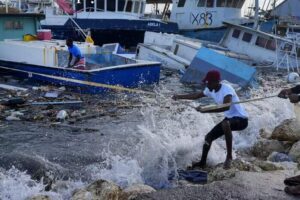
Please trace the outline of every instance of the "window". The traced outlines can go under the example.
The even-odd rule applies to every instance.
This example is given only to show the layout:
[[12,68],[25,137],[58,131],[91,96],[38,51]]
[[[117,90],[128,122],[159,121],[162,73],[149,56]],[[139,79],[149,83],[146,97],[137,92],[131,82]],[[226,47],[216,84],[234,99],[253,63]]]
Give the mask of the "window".
[[250,42],[252,38],[252,34],[248,33],[245,32],[243,36],[242,40],[246,42]]
[[179,0],[178,5],[178,7],[184,7],[186,0]]
[[19,29],[23,29],[23,23],[20,21],[6,21],[4,25],[4,27],[6,30]]
[[206,7],[214,7],[214,0],[207,0],[206,4],[207,2]]
[[232,34],[232,37],[237,38],[239,38],[239,36],[241,32],[240,30],[236,29],[235,28]]
[[130,0],[127,2],[126,8],[126,12],[131,12],[132,8],[132,5],[134,3]]
[[125,4],[125,0],[119,0],[118,3],[118,11],[123,11],[124,9]]
[[267,49],[275,51],[276,49],[276,44],[274,39],[269,39],[271,40],[268,40],[266,47]]
[[138,13],[139,12],[139,8],[140,4],[137,0],[134,4],[134,13]]
[[234,0],[232,6],[232,7],[237,8],[239,3],[239,0]]
[[237,6],[238,8],[242,8],[244,4],[245,0],[239,0],[239,2]]
[[300,47],[297,47],[297,57],[300,57]]
[[291,51],[293,47],[292,44],[291,44],[286,43],[282,45],[281,49],[285,51]]
[[116,1],[114,0],[108,0],[107,3],[107,11],[115,11],[116,3]]
[[217,0],[217,7],[225,7],[226,5],[226,0]]
[[268,41],[268,40],[262,37],[257,37],[255,44],[258,46],[263,47],[261,48],[265,48]]
[[205,7],[206,0],[199,0],[197,6],[198,7]]
[[97,9],[100,10],[104,10],[104,0],[97,0]]
[[226,7],[232,7],[233,5],[233,1],[236,1],[234,0],[227,0],[227,4]]
[[86,0],[86,12],[93,12],[94,10],[94,0]]
[[141,14],[144,13],[145,7],[145,3],[143,2],[141,2],[141,8],[140,12]]
[[77,1],[76,2],[76,11],[80,11],[83,10],[83,3],[79,0]]

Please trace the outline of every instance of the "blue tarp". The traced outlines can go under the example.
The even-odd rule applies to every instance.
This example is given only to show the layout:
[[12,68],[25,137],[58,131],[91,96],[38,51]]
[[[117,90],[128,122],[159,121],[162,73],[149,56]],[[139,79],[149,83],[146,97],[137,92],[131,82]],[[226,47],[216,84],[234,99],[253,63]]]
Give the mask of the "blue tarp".
[[208,175],[206,171],[196,170],[189,170],[177,169],[177,175],[176,175],[173,170],[169,175],[168,179],[171,180],[177,179],[180,180],[186,180],[193,183],[198,184],[206,184],[208,179]]
[[220,71],[222,80],[226,80],[232,83],[234,83],[244,87],[250,83],[254,78],[256,72],[256,68],[250,66],[235,59],[226,56],[204,47],[201,47],[198,51],[195,57],[181,79],[181,82],[185,83],[196,84],[201,84],[206,74],[210,70],[216,70]]

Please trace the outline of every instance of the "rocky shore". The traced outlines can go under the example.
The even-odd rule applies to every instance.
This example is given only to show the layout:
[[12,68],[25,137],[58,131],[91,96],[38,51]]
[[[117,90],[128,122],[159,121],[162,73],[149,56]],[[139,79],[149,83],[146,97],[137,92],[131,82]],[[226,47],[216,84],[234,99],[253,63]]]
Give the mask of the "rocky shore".
[[[104,200],[116,200],[135,199],[139,200],[158,199],[168,200],[185,199],[221,199],[276,199],[296,199],[296,197],[288,195],[284,192],[285,186],[283,182],[285,178],[300,174],[298,167],[300,160],[300,126],[299,118],[294,119],[287,119],[270,131],[266,128],[259,130],[258,139],[251,148],[241,149],[236,152],[236,158],[233,162],[231,170],[224,170],[221,164],[214,166],[208,166],[208,183],[204,185],[199,185],[180,180],[176,182],[177,188],[157,190],[147,185],[133,185],[123,188],[110,181],[100,179],[82,188],[73,190],[70,199],[77,200],[99,199]],[[25,91],[0,90],[4,101],[16,98],[23,98],[27,102],[21,105],[0,105],[0,131],[4,130],[5,134],[9,135],[17,129],[21,129],[30,126],[34,129],[42,130],[51,128],[55,133],[60,134],[61,129],[67,130],[74,135],[78,133],[98,133],[103,136],[99,127],[88,126],[86,122],[91,119],[105,117],[116,119],[130,111],[144,107],[146,103],[138,97],[130,97],[130,100],[122,95],[108,98],[102,97],[97,98],[67,91],[62,87],[43,86],[30,88]],[[264,93],[273,93],[278,92],[278,88],[285,86],[282,75],[274,71],[272,76],[265,72],[258,76],[260,87],[254,90],[245,92],[245,96],[255,97],[260,96]],[[44,173],[40,175],[32,174],[32,179],[39,181],[44,180],[45,187],[37,195],[33,195],[27,200],[55,200],[52,194],[68,187],[67,183],[62,180],[53,180],[49,177],[43,177]],[[48,105],[47,102],[54,102],[83,101],[80,105],[58,106]],[[28,103],[46,103],[41,106],[29,106]],[[295,105],[296,116],[300,116],[298,109]],[[163,104],[159,107],[169,108]]]

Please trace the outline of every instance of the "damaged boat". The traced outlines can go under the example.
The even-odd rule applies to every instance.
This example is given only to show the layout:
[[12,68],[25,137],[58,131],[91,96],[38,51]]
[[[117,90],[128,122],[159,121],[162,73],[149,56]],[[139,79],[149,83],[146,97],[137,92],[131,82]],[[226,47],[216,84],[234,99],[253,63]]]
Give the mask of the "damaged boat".
[[[86,59],[86,70],[70,68],[66,68],[69,53],[64,40],[38,40],[33,36],[36,32],[38,22],[42,15],[30,14],[0,14],[2,19],[1,21],[9,34],[7,34],[5,39],[0,35],[0,68],[1,72],[9,73],[14,75],[46,82],[78,88],[83,92],[92,93],[101,93],[110,90],[125,90],[146,85],[156,84],[159,82],[160,70],[160,63],[156,62],[137,60],[122,56],[104,48],[88,43],[75,42],[74,44],[78,46]],[[18,27],[15,27],[16,22],[18,22]]]

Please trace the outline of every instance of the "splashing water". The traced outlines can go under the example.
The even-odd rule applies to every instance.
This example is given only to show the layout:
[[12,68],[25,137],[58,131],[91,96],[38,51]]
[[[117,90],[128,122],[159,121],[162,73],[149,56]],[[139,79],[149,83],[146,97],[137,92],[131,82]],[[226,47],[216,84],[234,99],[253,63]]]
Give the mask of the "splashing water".
[[[184,168],[200,158],[205,135],[219,122],[223,119],[223,114],[204,114],[197,112],[194,108],[200,102],[194,101],[172,101],[170,95],[181,86],[175,85],[171,80],[167,85],[162,84],[156,88],[157,93],[156,98],[143,97],[142,102],[144,107],[125,113],[121,120],[115,119],[96,119],[90,123],[96,128],[103,129],[115,129],[110,132],[104,132],[103,137],[96,133],[77,133],[77,135],[55,135],[59,141],[67,138],[70,142],[74,142],[73,151],[78,150],[73,156],[85,157],[89,154],[94,162],[82,165],[78,173],[89,174],[86,182],[75,180],[67,182],[67,187],[63,187],[51,192],[44,192],[44,185],[31,179],[29,175],[14,168],[6,171],[0,171],[0,199],[9,199],[14,200],[25,199],[30,196],[40,194],[50,195],[52,199],[70,199],[74,189],[83,187],[98,179],[111,180],[123,188],[136,184],[147,184],[156,188],[163,188],[176,186],[176,182],[169,182],[169,173],[179,168]],[[243,104],[249,115],[249,127],[242,131],[233,133],[234,146],[235,150],[251,147],[259,137],[259,129],[265,128],[271,131],[284,120],[294,117],[293,105],[286,100],[274,98]],[[226,156],[226,145],[222,137],[213,143],[208,156],[208,164],[213,165],[223,162]],[[262,96],[267,92],[258,90],[257,94],[253,92],[249,96]],[[60,149],[55,151],[59,157]],[[55,165],[54,169],[63,170]],[[64,143],[59,143],[64,148]],[[49,166],[46,158],[45,163]]]

